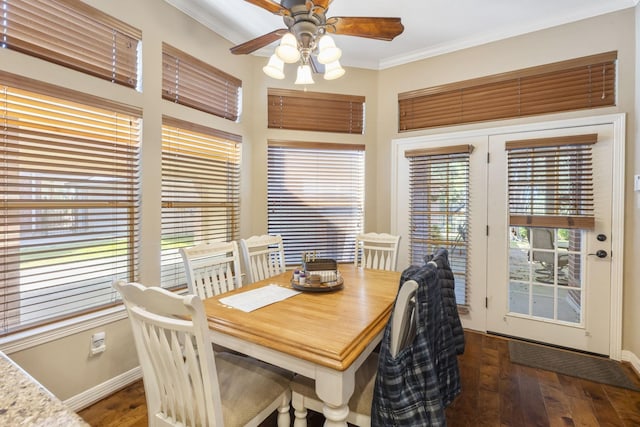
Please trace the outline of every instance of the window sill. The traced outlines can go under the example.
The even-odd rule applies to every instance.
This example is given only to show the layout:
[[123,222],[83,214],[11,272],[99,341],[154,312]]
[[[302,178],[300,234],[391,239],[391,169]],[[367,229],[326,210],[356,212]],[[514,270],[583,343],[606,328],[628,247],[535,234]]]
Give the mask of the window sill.
[[104,310],[54,323],[44,326],[10,335],[0,338],[0,351],[9,354],[27,349],[56,340],[127,318],[127,313],[123,304]]

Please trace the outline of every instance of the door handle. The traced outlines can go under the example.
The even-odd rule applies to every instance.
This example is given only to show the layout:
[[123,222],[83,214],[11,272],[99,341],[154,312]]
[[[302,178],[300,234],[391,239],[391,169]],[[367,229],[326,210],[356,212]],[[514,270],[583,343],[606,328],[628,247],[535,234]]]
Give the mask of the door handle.
[[587,255],[591,256],[594,255],[598,257],[599,258],[606,258],[608,254],[607,253],[605,250],[599,250],[595,252],[597,253],[592,253]]

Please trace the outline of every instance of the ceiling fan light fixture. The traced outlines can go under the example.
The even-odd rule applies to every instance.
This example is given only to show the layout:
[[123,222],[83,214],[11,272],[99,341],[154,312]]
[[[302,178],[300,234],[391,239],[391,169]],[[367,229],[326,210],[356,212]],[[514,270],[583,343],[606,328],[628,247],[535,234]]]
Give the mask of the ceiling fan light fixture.
[[345,74],[345,70],[341,66],[338,60],[337,60],[325,65],[325,69],[324,78],[326,80],[333,80],[337,79],[341,77]]
[[275,53],[283,62],[288,63],[293,63],[297,62],[300,58],[300,52],[298,48],[298,44],[296,38],[292,33],[288,32],[282,38],[279,46],[276,48]]
[[320,38],[319,45],[319,53],[317,57],[318,61],[323,64],[327,64],[331,63],[340,59],[342,52],[335,44],[333,38],[326,34]]
[[270,58],[267,65],[263,67],[263,71],[266,75],[275,79],[280,79],[278,80],[284,79],[285,76],[283,68],[284,68],[284,62],[274,53]]
[[312,77],[312,70],[309,64],[299,65],[297,71],[297,76],[296,80],[294,84],[298,85],[299,84],[314,84],[314,81]]

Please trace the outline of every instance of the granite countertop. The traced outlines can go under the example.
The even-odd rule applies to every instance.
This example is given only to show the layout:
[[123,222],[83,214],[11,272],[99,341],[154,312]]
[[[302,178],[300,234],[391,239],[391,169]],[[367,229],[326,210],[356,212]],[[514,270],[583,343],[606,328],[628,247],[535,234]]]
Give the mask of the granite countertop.
[[0,351],[0,411],[0,426],[89,426],[77,414],[67,407],[56,397],[4,354]]

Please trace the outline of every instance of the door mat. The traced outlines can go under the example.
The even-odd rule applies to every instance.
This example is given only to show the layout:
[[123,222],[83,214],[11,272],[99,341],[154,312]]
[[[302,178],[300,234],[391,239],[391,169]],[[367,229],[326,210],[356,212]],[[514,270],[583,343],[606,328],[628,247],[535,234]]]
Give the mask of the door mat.
[[577,353],[545,346],[518,341],[509,340],[509,350],[511,362],[546,370],[554,371],[563,374],[636,391],[640,391],[640,387],[635,385],[618,362],[609,359]]

